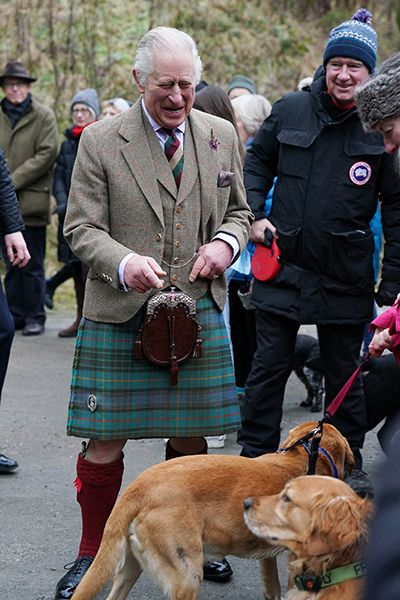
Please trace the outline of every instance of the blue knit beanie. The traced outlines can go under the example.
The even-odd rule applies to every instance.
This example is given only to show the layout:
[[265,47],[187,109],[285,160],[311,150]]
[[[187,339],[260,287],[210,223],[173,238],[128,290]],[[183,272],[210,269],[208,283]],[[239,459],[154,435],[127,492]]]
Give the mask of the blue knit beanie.
[[323,62],[325,66],[330,59],[334,57],[346,57],[361,61],[368,68],[369,72],[374,71],[376,65],[377,45],[377,34],[371,25],[372,15],[367,9],[360,9],[353,15],[352,19],[343,23],[331,30],[324,53]]

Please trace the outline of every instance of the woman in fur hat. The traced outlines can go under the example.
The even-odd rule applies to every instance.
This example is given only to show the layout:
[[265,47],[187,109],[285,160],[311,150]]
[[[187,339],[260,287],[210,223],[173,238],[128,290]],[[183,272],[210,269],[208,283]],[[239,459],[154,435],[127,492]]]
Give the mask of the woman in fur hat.
[[[356,90],[355,97],[359,114],[366,131],[379,131],[383,136],[385,149],[388,154],[397,153],[399,170],[400,167],[400,52],[397,52],[383,62],[375,74]],[[392,349],[393,341],[388,328],[383,329],[376,327],[373,337],[369,346],[369,351],[372,356],[380,356],[385,349]],[[400,299],[400,294],[396,300]]]
[[367,131],[378,131],[382,133],[386,152],[391,153],[398,151],[400,147],[400,52],[397,52],[383,62],[375,74],[361,86],[356,90],[356,100],[359,114],[364,126]]

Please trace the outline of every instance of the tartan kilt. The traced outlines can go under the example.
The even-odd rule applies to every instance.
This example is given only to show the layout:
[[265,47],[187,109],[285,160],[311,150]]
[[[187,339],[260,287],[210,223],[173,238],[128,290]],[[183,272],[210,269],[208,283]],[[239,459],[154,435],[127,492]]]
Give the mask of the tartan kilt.
[[141,311],[130,320],[122,324],[102,323],[83,318],[78,331],[72,372],[71,391],[68,413],[67,434],[79,437],[103,440],[168,437],[191,437],[220,434],[237,430],[240,424],[240,414],[232,364],[229,341],[222,313],[216,307],[211,297],[207,295],[197,302],[197,320],[201,326],[202,350],[201,357],[193,357],[180,365],[177,385],[171,385],[169,368],[152,364],[145,359],[133,359],[134,343],[145,312]]

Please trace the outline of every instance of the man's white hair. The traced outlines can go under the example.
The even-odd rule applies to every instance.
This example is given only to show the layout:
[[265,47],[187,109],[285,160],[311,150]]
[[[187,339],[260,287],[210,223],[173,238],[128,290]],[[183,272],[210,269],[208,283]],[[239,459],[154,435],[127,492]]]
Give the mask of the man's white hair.
[[241,121],[250,136],[254,136],[263,122],[270,115],[272,108],[270,102],[263,96],[256,94],[244,94],[233,99],[232,103],[237,121]]
[[187,51],[191,52],[193,58],[195,85],[201,80],[202,64],[195,42],[189,35],[182,31],[174,28],[166,27],[156,27],[145,34],[139,43],[134,67],[141,85],[146,86],[149,75],[153,72],[153,60],[155,55],[159,53]]

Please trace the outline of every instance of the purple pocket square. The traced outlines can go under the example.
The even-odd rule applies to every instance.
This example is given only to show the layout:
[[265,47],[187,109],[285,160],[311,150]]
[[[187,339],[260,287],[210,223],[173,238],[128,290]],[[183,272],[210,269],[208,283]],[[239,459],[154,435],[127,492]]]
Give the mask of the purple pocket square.
[[235,178],[235,173],[230,171],[221,170],[218,174],[217,183],[217,187],[223,188],[231,186]]

